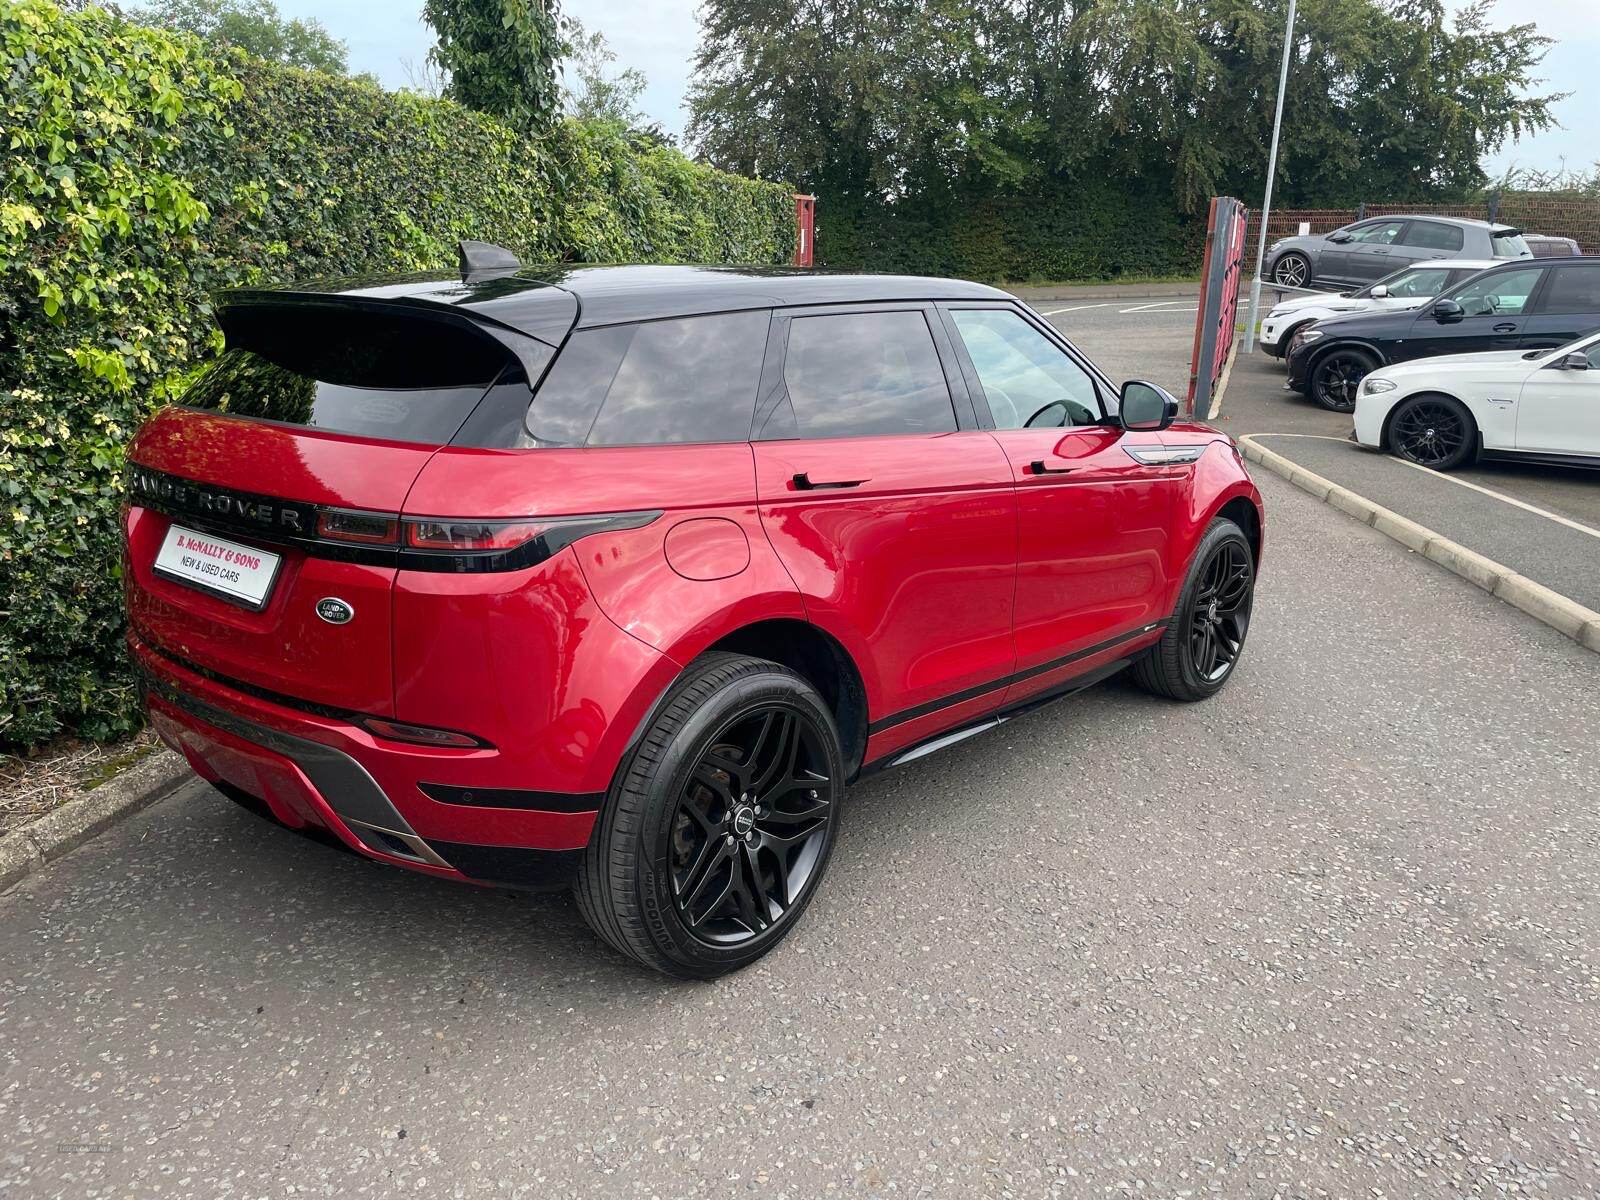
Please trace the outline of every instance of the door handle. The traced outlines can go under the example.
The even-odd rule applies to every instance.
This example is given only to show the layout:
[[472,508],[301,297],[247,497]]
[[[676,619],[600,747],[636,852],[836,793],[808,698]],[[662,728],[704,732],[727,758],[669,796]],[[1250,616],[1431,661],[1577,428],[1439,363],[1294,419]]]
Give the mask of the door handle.
[[792,484],[795,489],[808,491],[813,490],[843,489],[856,487],[868,480],[862,479],[827,481],[812,481],[807,472],[799,472],[792,477]]
[[1509,323],[1503,322],[1492,327],[1492,331],[1496,333],[1511,333],[1516,331],[1519,326],[1515,323]]
[[1069,467],[1050,467],[1042,460],[1035,460],[1028,464],[1026,470],[1034,475],[1039,476],[1050,474],[1064,474],[1069,473],[1075,468]]

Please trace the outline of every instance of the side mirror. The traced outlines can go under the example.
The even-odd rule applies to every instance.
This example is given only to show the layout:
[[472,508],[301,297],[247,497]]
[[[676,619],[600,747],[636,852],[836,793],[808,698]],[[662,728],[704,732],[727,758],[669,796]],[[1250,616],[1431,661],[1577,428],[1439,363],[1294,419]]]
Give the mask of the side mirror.
[[1353,235],[1347,232],[1342,231],[1335,231],[1327,235],[1327,240],[1332,243],[1339,244],[1347,243],[1353,240]]
[[1178,401],[1162,388],[1149,382],[1134,380],[1123,384],[1120,395],[1119,418],[1123,429],[1128,431],[1151,432],[1163,430],[1169,427],[1177,417],[1179,409]]
[[1431,309],[1432,314],[1436,320],[1442,323],[1452,323],[1462,321],[1466,312],[1458,302],[1448,299],[1440,299],[1435,302]]
[[1559,370],[1574,370],[1585,371],[1590,369],[1587,353],[1580,351],[1568,353],[1554,364]]
[[1387,298],[1389,294],[1387,286],[1380,284],[1373,287],[1369,293],[1371,298],[1378,299]]

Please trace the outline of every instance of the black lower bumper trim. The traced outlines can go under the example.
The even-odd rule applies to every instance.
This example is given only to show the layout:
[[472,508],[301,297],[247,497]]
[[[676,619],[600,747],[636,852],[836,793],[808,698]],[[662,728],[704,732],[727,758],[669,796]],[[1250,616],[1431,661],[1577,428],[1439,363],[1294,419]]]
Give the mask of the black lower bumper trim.
[[498,808],[573,814],[596,812],[603,803],[605,793],[564,793],[522,789],[481,787],[462,787],[431,783],[418,783],[419,790],[435,801],[456,806]]
[[583,850],[552,850],[468,844],[430,840],[430,847],[463,875],[478,882],[531,891],[546,892],[565,890],[574,883]]

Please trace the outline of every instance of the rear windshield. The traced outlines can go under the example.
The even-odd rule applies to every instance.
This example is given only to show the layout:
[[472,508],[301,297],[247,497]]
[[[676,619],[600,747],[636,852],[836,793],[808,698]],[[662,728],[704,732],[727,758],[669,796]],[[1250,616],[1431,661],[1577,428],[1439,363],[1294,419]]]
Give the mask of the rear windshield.
[[493,383],[523,376],[514,356],[491,339],[452,322],[306,305],[228,309],[221,316],[228,349],[202,372],[182,398],[184,406],[375,438],[440,445],[450,441]]
[[1499,258],[1513,258],[1530,256],[1531,252],[1521,233],[1516,231],[1492,232],[1493,256]]

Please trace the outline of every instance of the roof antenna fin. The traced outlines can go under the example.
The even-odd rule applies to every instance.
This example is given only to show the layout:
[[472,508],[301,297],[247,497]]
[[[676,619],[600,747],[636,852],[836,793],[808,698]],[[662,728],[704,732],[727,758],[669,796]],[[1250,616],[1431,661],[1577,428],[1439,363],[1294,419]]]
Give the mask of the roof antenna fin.
[[458,262],[463,281],[468,282],[489,275],[513,272],[521,269],[522,264],[513,252],[495,244],[475,240],[461,239],[458,248]]

